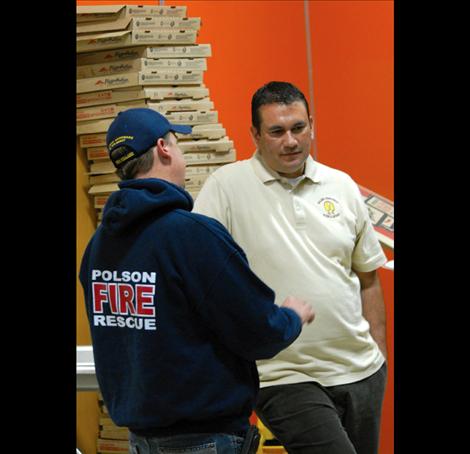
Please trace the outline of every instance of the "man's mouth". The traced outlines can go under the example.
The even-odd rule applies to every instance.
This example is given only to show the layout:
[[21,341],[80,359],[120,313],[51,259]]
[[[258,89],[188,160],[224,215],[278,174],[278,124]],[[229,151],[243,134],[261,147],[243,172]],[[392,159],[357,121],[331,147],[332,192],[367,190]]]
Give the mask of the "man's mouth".
[[299,154],[301,153],[301,150],[297,150],[299,151],[286,152],[279,154],[282,156],[287,156]]

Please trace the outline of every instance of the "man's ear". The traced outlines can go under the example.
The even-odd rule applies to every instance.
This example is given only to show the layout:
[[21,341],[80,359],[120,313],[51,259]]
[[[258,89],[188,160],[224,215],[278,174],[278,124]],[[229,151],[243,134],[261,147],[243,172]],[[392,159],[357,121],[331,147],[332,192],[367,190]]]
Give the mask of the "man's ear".
[[168,145],[163,138],[158,138],[156,144],[156,149],[158,156],[161,160],[166,160],[171,159],[170,153],[167,145]]
[[250,128],[250,133],[256,147],[258,147],[259,139],[260,139],[260,135],[257,129],[252,125]]

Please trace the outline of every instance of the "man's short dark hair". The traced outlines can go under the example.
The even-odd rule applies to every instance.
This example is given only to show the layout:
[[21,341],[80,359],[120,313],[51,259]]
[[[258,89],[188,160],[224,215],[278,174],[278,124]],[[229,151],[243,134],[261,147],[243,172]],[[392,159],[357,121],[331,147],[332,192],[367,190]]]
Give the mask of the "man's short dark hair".
[[308,116],[310,116],[308,104],[304,95],[297,87],[290,83],[286,82],[271,81],[258,89],[254,94],[252,98],[251,108],[252,118],[252,124],[257,131],[260,131],[261,118],[260,120],[259,109],[262,105],[275,103],[284,104],[290,104],[297,101],[300,101],[304,103]]
[[[155,146],[150,147],[145,153],[123,165],[122,167],[117,169],[117,174],[121,180],[133,179],[140,173],[145,173],[149,171],[152,167],[154,162],[154,158],[153,151]],[[170,139],[170,135],[173,133],[170,131],[161,138],[167,143]],[[118,148],[115,150],[119,150]]]
[[[151,147],[150,149],[145,152],[145,153],[123,165],[120,169],[119,167],[116,172],[121,180],[125,180],[134,179],[138,173],[146,173],[152,168],[154,160],[153,151],[155,147]],[[119,148],[115,149],[119,151]]]

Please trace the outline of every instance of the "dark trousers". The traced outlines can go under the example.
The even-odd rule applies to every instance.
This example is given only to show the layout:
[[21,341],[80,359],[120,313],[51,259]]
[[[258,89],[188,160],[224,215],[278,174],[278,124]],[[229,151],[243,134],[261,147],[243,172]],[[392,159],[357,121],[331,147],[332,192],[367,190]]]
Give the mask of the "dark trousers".
[[257,415],[289,453],[296,454],[378,454],[381,412],[386,380],[386,365],[384,364],[375,374],[358,382],[338,386],[324,387],[317,383],[310,382],[261,388],[255,410]]
[[229,454],[241,454],[244,438],[232,434],[218,433],[186,434],[167,437],[146,437],[130,432],[129,439],[129,454]]

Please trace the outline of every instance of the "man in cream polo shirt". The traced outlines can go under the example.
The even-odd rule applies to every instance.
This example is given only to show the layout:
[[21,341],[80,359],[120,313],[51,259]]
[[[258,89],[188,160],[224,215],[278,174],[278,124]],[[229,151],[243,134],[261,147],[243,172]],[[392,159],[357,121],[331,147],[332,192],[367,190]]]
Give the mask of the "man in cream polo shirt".
[[257,149],[252,158],[221,167],[210,176],[195,201],[194,211],[213,217],[223,223],[246,253],[251,267],[259,277],[275,290],[278,305],[290,294],[305,299],[314,306],[316,322],[306,327],[296,341],[272,359],[257,361],[261,384],[256,413],[290,453],[315,454],[376,454],[378,450],[381,410],[386,380],[386,349],[385,312],[381,287],[376,270],[387,261],[376,237],[358,187],[347,174],[314,161],[309,154],[313,136],[312,121],[304,95],[292,84],[284,82],[271,82],[258,89],[252,100],[252,133]]

